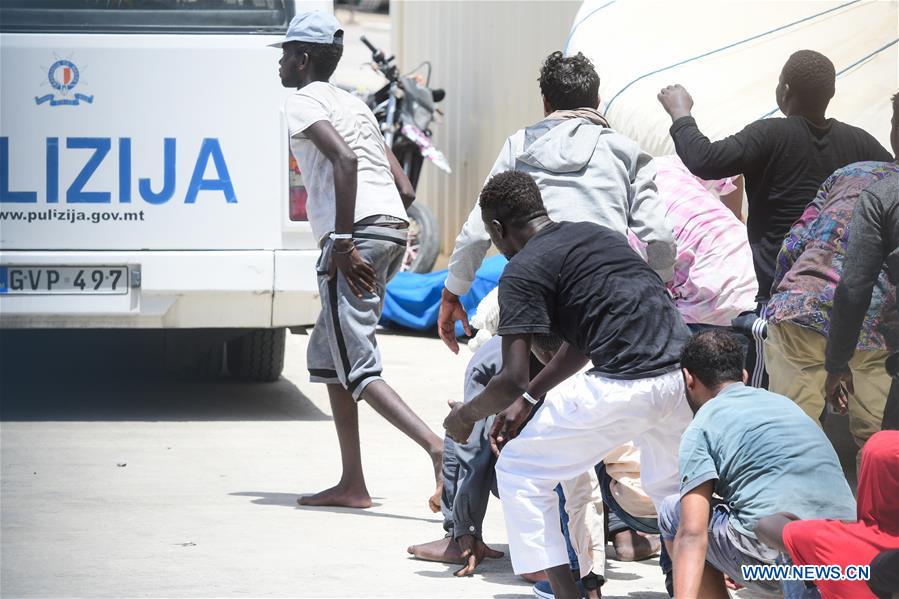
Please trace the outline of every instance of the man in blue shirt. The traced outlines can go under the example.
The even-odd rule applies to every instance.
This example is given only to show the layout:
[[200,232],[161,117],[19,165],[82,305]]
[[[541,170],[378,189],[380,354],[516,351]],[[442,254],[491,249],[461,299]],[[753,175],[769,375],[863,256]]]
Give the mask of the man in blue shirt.
[[[746,387],[741,344],[731,335],[718,329],[695,334],[683,347],[681,361],[688,401],[695,417],[682,436],[679,453],[680,493],[664,499],[659,512],[659,525],[674,562],[675,597],[728,598],[723,573],[740,584],[768,593],[779,590],[775,581],[747,581],[740,566],[780,563],[786,559],[780,552],[761,543],[754,532],[759,519],[769,513],[790,512],[804,519],[854,519],[855,502],[832,446],[818,425],[788,398],[758,388]],[[795,596],[784,582],[782,589],[789,598]]]

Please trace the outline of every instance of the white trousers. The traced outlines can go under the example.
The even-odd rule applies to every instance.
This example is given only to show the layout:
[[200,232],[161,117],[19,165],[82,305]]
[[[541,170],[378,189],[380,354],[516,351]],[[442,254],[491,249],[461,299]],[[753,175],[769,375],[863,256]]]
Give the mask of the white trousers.
[[616,380],[589,374],[575,375],[548,393],[544,403],[518,437],[509,442],[503,449],[496,466],[498,487],[506,523],[512,564],[516,574],[538,571],[568,563],[568,554],[559,523],[558,499],[554,491],[556,484],[577,477],[592,468],[622,444],[632,440],[641,453],[641,478],[643,489],[657,507],[665,497],[679,491],[678,452],[681,434],[693,417],[685,398],[682,376],[679,370],[655,378],[632,380]]

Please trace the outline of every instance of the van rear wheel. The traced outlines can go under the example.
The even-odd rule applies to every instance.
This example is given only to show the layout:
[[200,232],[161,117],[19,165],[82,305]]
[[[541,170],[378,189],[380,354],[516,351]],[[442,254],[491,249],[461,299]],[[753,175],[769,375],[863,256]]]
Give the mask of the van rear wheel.
[[231,376],[241,381],[252,382],[272,382],[278,379],[283,369],[284,363],[286,340],[286,328],[254,330],[228,342],[227,347],[227,363],[229,372]]

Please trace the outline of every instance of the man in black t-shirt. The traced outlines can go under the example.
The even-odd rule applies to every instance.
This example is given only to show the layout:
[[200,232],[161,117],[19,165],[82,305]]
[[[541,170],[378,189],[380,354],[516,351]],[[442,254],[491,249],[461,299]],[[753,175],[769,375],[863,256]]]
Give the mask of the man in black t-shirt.
[[[480,194],[482,217],[494,245],[510,259],[499,285],[500,321],[504,369],[467,405],[455,404],[444,424],[451,438],[466,442],[475,422],[499,411],[493,430],[497,446],[514,434],[529,414],[536,397],[546,394],[545,401],[521,433],[504,447],[496,466],[498,485],[506,519],[512,563],[516,573],[546,570],[556,596],[575,596],[577,592],[569,567],[565,543],[558,525],[559,515],[554,486],[587,471],[619,445],[633,440],[641,451],[641,477],[645,491],[657,503],[678,489],[678,449],[681,434],[691,420],[678,363],[680,350],[690,334],[658,275],[628,245],[625,236],[593,223],[552,222],[548,217],[536,184],[526,172],[508,171],[492,177]],[[533,334],[558,334],[565,342],[551,362],[533,380],[529,380],[529,355]],[[594,366],[589,372],[578,374],[590,360]]]
[[[720,141],[712,142],[700,131],[691,113],[693,99],[681,85],[673,85],[662,89],[657,98],[673,120],[670,132],[678,155],[695,176],[705,179],[716,179],[744,174],[748,202],[747,232],[759,288],[757,299],[759,316],[765,318],[765,307],[770,296],[777,256],[784,238],[809,203],[814,200],[818,188],[837,169],[859,161],[891,161],[891,154],[866,131],[825,116],[826,109],[835,92],[835,67],[825,55],[811,50],[801,50],[791,55],[783,67],[775,92],[777,106],[787,118],[760,119],[746,126],[743,130]],[[763,356],[752,351],[747,364],[753,386],[767,387]],[[761,352],[761,345],[757,343],[750,349]]]
[[788,231],[814,197],[820,185],[837,169],[858,161],[892,161],[892,156],[876,139],[864,130],[825,116],[826,109],[835,92],[835,67],[826,56],[811,50],[801,50],[791,55],[783,67],[775,92],[777,106],[787,118],[761,119],[749,124],[741,132],[713,143],[700,131],[691,113],[693,99],[681,85],[668,86],[658,94],[659,100],[673,121],[670,131],[677,153],[693,174],[704,179],[715,179],[744,174],[748,204],[747,230],[759,286],[758,302],[765,303],[770,296],[777,254]]

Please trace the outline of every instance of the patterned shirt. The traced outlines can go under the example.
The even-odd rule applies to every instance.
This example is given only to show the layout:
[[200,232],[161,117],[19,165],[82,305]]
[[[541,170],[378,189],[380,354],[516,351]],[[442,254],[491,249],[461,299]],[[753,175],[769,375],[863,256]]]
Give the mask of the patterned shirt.
[[[837,170],[821,186],[815,198],[789,232],[778,255],[773,287],[774,293],[768,306],[768,320],[772,323],[787,321],[816,331],[825,336],[829,335],[834,293],[841,278],[849,236],[851,219],[860,194],[868,186],[889,176],[899,173],[899,163],[866,161],[852,164]],[[899,321],[896,310],[896,290],[885,271],[881,271],[858,341],[857,349],[862,351],[892,350],[898,347]]]
[[[717,181],[704,181],[693,176],[676,155],[653,158],[657,169],[655,182],[666,209],[666,222],[672,227],[677,252],[673,280],[667,285],[686,323],[729,326],[732,319],[744,312],[755,310],[757,286],[746,228],[718,198],[736,189],[729,178]],[[637,238],[629,236],[633,245]]]

